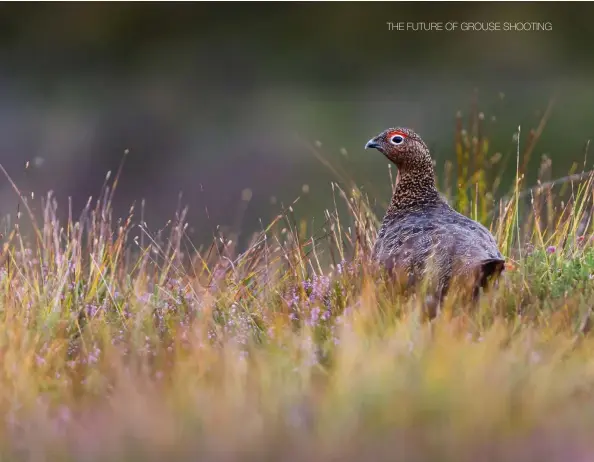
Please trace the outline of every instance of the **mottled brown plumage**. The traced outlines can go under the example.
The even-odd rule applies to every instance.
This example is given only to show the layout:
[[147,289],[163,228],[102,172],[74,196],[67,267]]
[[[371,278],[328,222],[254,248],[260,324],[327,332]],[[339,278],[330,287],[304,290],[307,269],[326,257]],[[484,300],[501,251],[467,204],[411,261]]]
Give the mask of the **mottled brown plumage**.
[[486,287],[489,280],[498,277],[503,270],[505,261],[491,233],[482,225],[452,209],[441,196],[436,188],[433,164],[427,146],[415,132],[406,128],[391,128],[381,133],[367,143],[365,147],[379,150],[398,167],[397,182],[391,202],[384,217],[373,252],[373,257],[391,272],[406,287],[411,287],[421,279],[427,280],[436,293],[436,300],[439,305],[453,282],[460,281],[469,286],[473,299],[477,298],[480,287]]

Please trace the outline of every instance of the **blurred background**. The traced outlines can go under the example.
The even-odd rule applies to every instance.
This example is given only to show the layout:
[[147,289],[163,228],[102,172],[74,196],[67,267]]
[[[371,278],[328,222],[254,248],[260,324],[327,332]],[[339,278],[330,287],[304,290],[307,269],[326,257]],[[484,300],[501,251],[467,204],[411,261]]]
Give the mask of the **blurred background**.
[[[146,198],[146,221],[157,228],[173,217],[179,200],[190,208],[188,219],[198,241],[208,240],[216,226],[239,227],[246,233],[265,225],[282,207],[301,195],[296,214],[321,224],[324,209],[333,207],[331,183],[337,177],[316,159],[309,145],[321,144],[320,150],[377,200],[379,214],[389,198],[390,187],[387,162],[378,152],[363,151],[365,141],[389,126],[408,126],[416,129],[431,147],[439,169],[454,156],[455,113],[469,114],[476,95],[492,141],[491,152],[516,152],[513,136],[519,124],[526,132],[537,125],[552,96],[556,98],[553,111],[531,161],[536,172],[542,153],[552,157],[554,175],[563,176],[574,162],[583,162],[586,142],[594,133],[594,50],[591,40],[592,5],[573,3],[330,3],[76,3],[2,4],[0,18],[0,162],[25,194],[36,193],[35,208],[40,210],[38,197],[53,189],[64,217],[71,196],[75,212],[100,191],[107,171],[117,171],[125,150],[129,150],[116,197],[115,214],[125,215],[131,204]],[[388,30],[386,21],[507,21],[552,22],[552,32],[408,32]],[[0,178],[0,215],[15,214],[18,199],[7,180]]]

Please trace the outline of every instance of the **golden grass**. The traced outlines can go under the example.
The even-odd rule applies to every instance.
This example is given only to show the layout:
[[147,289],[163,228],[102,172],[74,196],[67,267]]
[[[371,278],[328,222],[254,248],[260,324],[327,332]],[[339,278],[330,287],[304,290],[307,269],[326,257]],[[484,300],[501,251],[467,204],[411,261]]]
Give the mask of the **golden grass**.
[[195,249],[185,235],[185,211],[179,211],[165,233],[152,234],[131,215],[122,221],[113,220],[111,206],[117,179],[104,187],[98,200],[62,226],[56,218],[55,200],[48,196],[38,225],[32,212],[33,235],[22,235],[17,224],[3,244],[0,282],[0,453],[5,459],[42,460],[248,460],[456,460],[588,460],[594,457],[592,398],[594,382],[594,341],[589,335],[593,289],[594,253],[591,246],[592,174],[569,177],[570,191],[556,191],[557,182],[531,189],[522,186],[523,165],[534,148],[539,129],[529,139],[525,153],[517,152],[515,181],[506,197],[499,192],[501,174],[492,174],[504,156],[491,154],[481,115],[475,113],[468,133],[459,118],[456,147],[458,188],[446,183],[442,189],[456,192],[451,199],[459,209],[491,226],[510,263],[498,288],[484,295],[475,310],[460,304],[453,293],[442,315],[430,325],[420,318],[422,296],[405,299],[392,295],[367,260],[378,220],[365,194],[346,180],[333,186],[336,201],[345,203],[346,217],[327,210],[324,225],[310,236],[292,208],[284,211],[239,255],[225,236],[217,236],[210,248]]

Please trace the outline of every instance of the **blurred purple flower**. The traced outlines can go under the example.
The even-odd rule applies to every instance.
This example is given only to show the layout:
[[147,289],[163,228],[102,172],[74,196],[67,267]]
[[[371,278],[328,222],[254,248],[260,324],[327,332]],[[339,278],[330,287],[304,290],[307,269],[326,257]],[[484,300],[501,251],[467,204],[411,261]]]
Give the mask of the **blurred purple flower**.
[[[312,302],[319,301],[323,301],[328,292],[331,282],[329,276],[320,276],[314,275],[311,281],[308,286],[312,289],[309,295],[309,301]],[[304,281],[304,287],[306,282],[310,281]]]
[[289,297],[286,301],[288,305],[290,308],[294,308],[298,306],[299,304],[299,296],[295,288],[292,288],[292,289],[288,295]]
[[350,273],[351,268],[350,265],[351,264],[348,264],[346,260],[342,260],[341,262],[337,264],[336,269],[337,273],[340,275],[341,275],[346,271]]
[[317,307],[315,307],[311,310],[310,315],[310,325],[314,325],[317,324],[319,317],[320,313],[320,309]]
[[86,307],[86,311],[87,315],[91,318],[94,318],[100,309],[101,308],[96,305],[92,304],[87,304]]

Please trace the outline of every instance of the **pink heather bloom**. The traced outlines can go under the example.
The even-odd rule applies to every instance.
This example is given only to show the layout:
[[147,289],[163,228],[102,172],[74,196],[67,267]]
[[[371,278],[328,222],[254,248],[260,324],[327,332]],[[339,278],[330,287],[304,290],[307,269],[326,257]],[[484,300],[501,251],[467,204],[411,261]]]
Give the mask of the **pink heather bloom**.
[[554,246],[549,246],[546,251],[547,251],[547,253],[551,254],[556,252],[556,247]]

